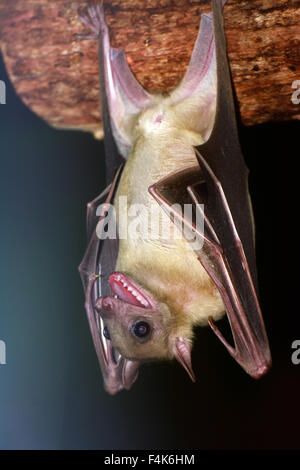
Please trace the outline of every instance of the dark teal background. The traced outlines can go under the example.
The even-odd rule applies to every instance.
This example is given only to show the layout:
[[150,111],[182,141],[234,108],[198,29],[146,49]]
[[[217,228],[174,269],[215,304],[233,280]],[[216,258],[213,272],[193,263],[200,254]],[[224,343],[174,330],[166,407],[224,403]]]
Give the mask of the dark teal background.
[[[9,83],[5,70],[1,67],[0,79],[7,83],[7,104],[0,106],[0,218],[1,223],[0,258],[0,338],[7,344],[7,364],[0,366],[0,448],[5,449],[178,449],[299,448],[299,397],[300,367],[291,364],[291,342],[300,338],[298,310],[291,300],[292,292],[285,292],[288,300],[282,310],[278,305],[278,291],[273,286],[273,280],[289,276],[278,269],[278,261],[289,253],[293,241],[285,238],[285,221],[278,205],[282,198],[283,163],[289,161],[299,147],[299,124],[286,123],[242,129],[241,141],[251,174],[250,180],[257,228],[258,266],[263,310],[274,359],[273,369],[266,377],[257,382],[248,377],[230,357],[209,329],[199,329],[193,355],[197,381],[194,386],[177,364],[150,364],[142,367],[138,381],[130,391],[111,397],[105,393],[84,310],[84,298],[77,268],[85,249],[85,231],[86,203],[97,195],[104,187],[103,146],[89,134],[52,129],[22,104]],[[283,146],[288,141],[289,151]]]

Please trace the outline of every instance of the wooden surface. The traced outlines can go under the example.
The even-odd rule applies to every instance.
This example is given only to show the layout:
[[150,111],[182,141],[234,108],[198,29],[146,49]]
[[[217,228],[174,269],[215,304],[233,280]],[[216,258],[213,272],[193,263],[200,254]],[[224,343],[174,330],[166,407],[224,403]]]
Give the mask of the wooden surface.
[[[51,124],[58,127],[80,128],[95,131],[101,138],[100,118],[98,97],[99,89],[98,76],[97,45],[95,40],[78,40],[75,34],[87,31],[78,18],[77,8],[86,5],[86,0],[56,0],[0,0],[0,41],[1,49],[10,78],[19,96],[32,110]],[[225,7],[225,24],[231,70],[243,122],[248,125],[273,120],[300,119],[300,106],[291,102],[292,82],[300,78],[300,0],[253,0],[249,1],[229,0]],[[168,91],[176,85],[185,72],[197,34],[201,13],[210,11],[210,1],[178,0],[109,0],[104,3],[107,21],[110,31],[112,46],[125,48],[129,65],[142,85],[150,91]]]

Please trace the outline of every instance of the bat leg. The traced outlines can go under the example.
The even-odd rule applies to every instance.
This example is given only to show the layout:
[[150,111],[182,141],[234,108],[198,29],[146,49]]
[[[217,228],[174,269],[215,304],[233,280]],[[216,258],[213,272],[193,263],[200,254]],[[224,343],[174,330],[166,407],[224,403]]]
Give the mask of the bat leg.
[[[124,123],[129,122],[137,117],[140,111],[146,107],[151,103],[152,99],[151,95],[145,91],[136,79],[131,71],[126,58],[125,52],[121,49],[116,49],[111,47],[108,28],[105,19],[104,10],[102,1],[96,0],[89,2],[88,6],[78,12],[82,23],[93,33],[84,37],[87,39],[94,37],[98,38],[99,52],[99,70],[100,74],[101,94],[102,115],[105,133],[105,141],[111,133],[117,147],[117,150],[122,157],[128,157],[132,145],[132,136]],[[107,149],[107,154],[112,161],[111,149]]]
[[91,39],[97,39],[98,37],[98,35],[97,34],[91,35],[85,34],[87,35],[83,34],[76,34],[76,39],[80,39],[84,40]]

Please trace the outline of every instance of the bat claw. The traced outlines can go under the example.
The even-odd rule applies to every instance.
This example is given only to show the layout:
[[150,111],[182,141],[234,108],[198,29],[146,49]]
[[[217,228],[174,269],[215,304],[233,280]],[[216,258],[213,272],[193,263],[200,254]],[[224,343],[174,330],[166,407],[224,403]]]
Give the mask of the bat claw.
[[103,10],[103,3],[98,0],[94,0],[96,1],[91,1],[87,7],[78,9],[78,14],[81,21],[84,25],[94,33],[93,35],[81,36],[81,39],[89,39],[98,38],[102,28],[104,27]]

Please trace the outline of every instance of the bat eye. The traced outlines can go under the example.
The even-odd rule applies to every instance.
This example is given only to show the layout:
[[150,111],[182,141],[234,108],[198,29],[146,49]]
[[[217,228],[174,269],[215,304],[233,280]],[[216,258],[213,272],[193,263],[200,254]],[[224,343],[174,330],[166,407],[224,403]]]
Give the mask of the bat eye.
[[105,326],[103,329],[103,334],[106,339],[108,340],[112,339],[110,337],[110,335],[107,327]]
[[143,321],[139,321],[133,325],[132,330],[135,336],[139,338],[145,338],[150,332],[150,326],[147,322]]

